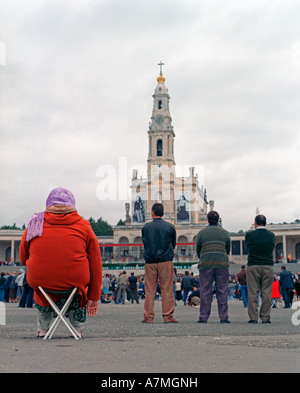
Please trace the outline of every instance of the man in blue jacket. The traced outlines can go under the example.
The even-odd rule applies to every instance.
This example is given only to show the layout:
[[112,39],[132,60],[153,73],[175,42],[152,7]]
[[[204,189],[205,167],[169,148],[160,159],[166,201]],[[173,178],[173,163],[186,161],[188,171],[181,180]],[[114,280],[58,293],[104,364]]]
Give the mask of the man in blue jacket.
[[159,280],[161,290],[162,302],[162,314],[165,323],[177,323],[173,316],[175,308],[175,301],[173,289],[173,285],[174,269],[173,265],[174,249],[176,245],[176,233],[175,226],[163,220],[164,209],[162,203],[155,203],[152,207],[152,215],[153,221],[146,223],[142,229],[142,238],[144,245],[145,273],[145,291],[144,316],[143,323],[152,323],[155,315],[154,310],[154,302],[157,285]]
[[280,287],[283,298],[285,305],[284,309],[285,308],[290,308],[290,292],[293,288],[293,282],[292,273],[289,271],[287,271],[285,266],[282,266],[281,269],[280,278],[279,276]]
[[181,284],[181,288],[183,291],[183,301],[184,305],[186,305],[187,297],[188,297],[188,293],[193,291],[194,281],[193,277],[190,275],[188,271],[185,271],[185,275],[182,279]]

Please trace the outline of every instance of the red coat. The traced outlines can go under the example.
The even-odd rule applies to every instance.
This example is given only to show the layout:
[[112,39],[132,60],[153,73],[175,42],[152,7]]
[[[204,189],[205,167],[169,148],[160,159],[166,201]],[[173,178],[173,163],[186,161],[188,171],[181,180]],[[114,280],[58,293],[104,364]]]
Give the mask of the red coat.
[[280,287],[279,280],[275,280],[277,281],[273,281],[272,288],[272,293],[271,298],[275,298],[280,299],[281,296],[280,291]]
[[[100,250],[98,241],[88,221],[83,219],[76,211],[68,214],[55,214],[45,212],[44,219],[43,233],[41,237],[37,237],[28,242],[26,239],[27,229],[23,235],[20,246],[20,260],[22,264],[27,266],[27,279],[28,283],[34,290],[34,299],[36,303],[42,306],[49,306],[49,304],[37,288],[39,286],[53,290],[65,290],[77,286],[80,297],[80,303],[81,307],[85,306],[88,299],[95,300],[99,300],[101,295],[102,273],[102,263]],[[59,301],[60,296],[50,294],[54,301]]]

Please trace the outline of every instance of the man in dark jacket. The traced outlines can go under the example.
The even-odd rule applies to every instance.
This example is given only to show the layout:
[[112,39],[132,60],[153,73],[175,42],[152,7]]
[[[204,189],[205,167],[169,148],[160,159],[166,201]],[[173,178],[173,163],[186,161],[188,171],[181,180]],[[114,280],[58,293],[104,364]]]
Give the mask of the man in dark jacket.
[[247,280],[247,276],[245,264],[241,266],[241,270],[237,275],[238,281],[240,285],[240,289],[244,307],[248,307],[248,297]]
[[154,301],[158,280],[160,284],[162,300],[162,314],[165,323],[177,323],[173,316],[175,308],[175,301],[173,289],[173,284],[174,270],[173,263],[174,249],[176,245],[176,231],[174,225],[168,223],[162,219],[164,213],[164,209],[162,203],[155,203],[152,207],[152,215],[153,221],[145,224],[142,230],[142,238],[144,245],[145,271],[145,291],[144,316],[143,323],[152,323],[155,315],[154,310]]
[[139,300],[137,290],[137,278],[134,274],[134,272],[132,272],[131,275],[128,280],[129,280],[129,287],[131,303],[133,304],[134,302],[135,299],[136,301],[136,303],[139,304]]
[[285,266],[282,266],[281,268],[280,279],[279,277],[280,287],[281,291],[285,305],[284,309],[285,308],[290,308],[290,292],[293,288],[293,282],[292,273],[289,271],[287,271]]
[[194,306],[198,308],[200,307],[200,289],[198,285],[196,283],[193,288],[193,292],[190,293],[187,299],[188,305],[190,306]]
[[186,304],[187,299],[189,291],[193,291],[194,280],[192,276],[190,275],[188,271],[185,271],[185,275],[182,279],[181,284],[181,288],[183,291],[183,300],[185,306]]
[[250,318],[249,323],[257,323],[258,317],[258,297],[260,291],[261,297],[260,317],[263,323],[271,323],[270,319],[271,307],[271,297],[274,274],[273,267],[274,262],[273,253],[275,245],[275,237],[274,233],[266,229],[266,217],[260,214],[255,217],[255,230],[248,231],[245,236],[245,243],[248,249],[247,288],[248,286],[248,314]]

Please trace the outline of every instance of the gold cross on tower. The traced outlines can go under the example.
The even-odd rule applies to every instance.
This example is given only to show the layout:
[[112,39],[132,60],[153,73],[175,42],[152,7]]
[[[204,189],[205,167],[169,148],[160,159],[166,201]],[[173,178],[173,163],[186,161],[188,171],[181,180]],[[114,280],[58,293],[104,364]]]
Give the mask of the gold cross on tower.
[[162,75],[162,67],[164,64],[164,62],[163,64],[161,60],[160,63],[157,64],[160,66],[160,75]]

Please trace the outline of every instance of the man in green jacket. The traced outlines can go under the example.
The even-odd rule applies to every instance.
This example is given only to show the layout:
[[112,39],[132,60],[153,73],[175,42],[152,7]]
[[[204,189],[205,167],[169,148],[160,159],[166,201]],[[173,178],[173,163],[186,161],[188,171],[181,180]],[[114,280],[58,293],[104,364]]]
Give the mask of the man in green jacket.
[[270,319],[271,307],[271,297],[273,280],[274,276],[273,265],[274,263],[273,252],[275,245],[275,237],[274,233],[266,229],[266,217],[260,214],[255,217],[255,230],[246,232],[245,243],[248,249],[248,263],[247,274],[248,296],[248,307],[249,323],[257,323],[258,319],[258,297],[260,291],[261,299],[260,317],[263,323],[271,323]]
[[207,216],[208,222],[208,226],[199,231],[196,241],[196,251],[199,258],[199,263],[200,303],[200,314],[198,323],[206,323],[211,313],[212,293],[213,282],[215,281],[219,316],[221,323],[230,323],[228,316],[228,299],[229,269],[229,262],[228,255],[230,252],[230,236],[228,232],[219,225],[219,214],[215,211],[210,211]]
[[126,275],[126,271],[123,271],[120,275],[119,279],[117,281],[119,285],[119,287],[118,289],[116,303],[119,304],[121,296],[122,298],[122,304],[125,304],[126,294],[128,279],[128,278]]

